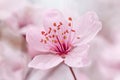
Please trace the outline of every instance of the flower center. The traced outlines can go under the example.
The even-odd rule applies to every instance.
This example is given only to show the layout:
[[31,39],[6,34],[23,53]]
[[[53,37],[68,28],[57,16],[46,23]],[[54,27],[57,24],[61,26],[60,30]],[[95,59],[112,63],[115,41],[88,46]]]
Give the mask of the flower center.
[[75,34],[75,30],[73,29],[72,28],[72,18],[70,17],[67,19],[69,20],[67,24],[63,23],[62,21],[57,23],[55,22],[52,23],[52,26],[54,27],[48,27],[49,29],[47,32],[43,31],[41,31],[41,33],[43,36],[43,38],[39,41],[45,44],[48,44],[51,48],[51,50],[57,54],[62,56],[67,54],[71,49],[72,47],[72,43],[71,43],[73,39],[71,39],[75,37],[71,37]]

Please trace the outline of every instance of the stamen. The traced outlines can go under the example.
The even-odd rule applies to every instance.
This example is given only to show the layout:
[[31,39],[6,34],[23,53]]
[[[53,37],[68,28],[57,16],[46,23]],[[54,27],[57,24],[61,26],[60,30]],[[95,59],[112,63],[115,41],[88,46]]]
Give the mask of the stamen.
[[56,32],[56,30],[54,29],[55,34]]
[[60,27],[58,27],[57,30],[60,30]]
[[77,37],[77,39],[80,39],[80,37]]
[[45,36],[49,35],[47,34],[46,32]]
[[53,23],[53,26],[57,26],[57,24],[55,23]]
[[67,19],[70,21],[72,21],[72,18],[70,17]]
[[74,32],[76,31],[72,29],[71,31]]
[[67,25],[71,27],[73,25],[71,23],[67,23],[69,24]]
[[45,31],[41,31],[41,34],[44,35],[45,33]]
[[58,27],[62,26],[60,25],[56,26]]
[[52,35],[53,39],[55,36],[56,35]]
[[61,23],[60,21],[60,25],[63,25],[62,21]]
[[66,29],[66,33],[69,33],[68,29],[67,31]]
[[48,34],[50,34],[52,29],[53,28],[49,27],[49,31]]
[[62,38],[66,39],[68,37],[65,36]]

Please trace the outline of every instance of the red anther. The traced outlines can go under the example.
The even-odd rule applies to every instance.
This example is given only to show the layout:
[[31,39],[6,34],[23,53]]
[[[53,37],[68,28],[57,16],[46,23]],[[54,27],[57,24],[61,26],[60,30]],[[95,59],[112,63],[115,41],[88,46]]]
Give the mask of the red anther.
[[59,28],[60,28],[61,25],[56,26]]
[[67,29],[66,32],[67,33],[69,33]]
[[72,19],[73,18],[69,17],[68,20],[72,21]]
[[41,34],[44,35],[46,33],[43,31],[41,31]]
[[55,28],[54,31],[55,32],[56,32]]
[[58,27],[57,30],[60,30],[60,27]]
[[47,34],[46,32],[45,36],[49,35]]
[[57,26],[57,24],[55,23],[53,23],[53,26]]
[[63,25],[62,21],[61,23],[60,21],[60,25]]
[[56,35],[52,35],[53,39],[55,36]]
[[68,23],[68,26],[71,26],[71,23]]
[[48,34],[50,34],[52,29],[50,26],[49,29]]
[[71,31],[74,32],[76,31],[72,29]]
[[80,39],[80,37],[77,37],[77,39]]

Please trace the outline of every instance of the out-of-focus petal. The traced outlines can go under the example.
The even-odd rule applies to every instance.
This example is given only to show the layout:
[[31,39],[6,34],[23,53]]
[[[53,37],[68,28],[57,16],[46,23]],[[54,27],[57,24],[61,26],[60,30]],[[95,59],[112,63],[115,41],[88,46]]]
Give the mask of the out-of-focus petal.
[[37,56],[30,62],[28,66],[34,68],[44,70],[52,68],[56,66],[62,62],[64,60],[62,58],[56,55],[46,54],[48,55],[39,55]]
[[20,0],[22,1],[16,0],[0,0],[0,11],[4,11],[13,12],[26,6],[27,4],[28,6],[28,2],[25,0]]

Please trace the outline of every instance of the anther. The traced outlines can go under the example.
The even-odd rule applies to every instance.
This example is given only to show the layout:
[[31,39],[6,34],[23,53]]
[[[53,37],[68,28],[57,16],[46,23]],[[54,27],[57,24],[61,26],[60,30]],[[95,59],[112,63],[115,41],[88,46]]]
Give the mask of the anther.
[[60,27],[58,27],[57,30],[60,30]]
[[41,31],[41,34],[44,35],[46,33],[43,31]]
[[55,28],[54,31],[55,32],[56,32]]
[[52,35],[53,39],[55,36],[56,35]]
[[62,38],[66,39],[68,37],[65,36]]
[[67,23],[69,24],[67,25],[71,27],[71,23]]
[[71,31],[74,32],[76,31],[72,29]]
[[62,21],[61,23],[60,21],[60,25],[63,25]]
[[67,19],[70,21],[72,21],[72,18],[70,17]]
[[77,39],[80,39],[80,37],[77,37]]
[[56,23],[53,23],[53,26],[57,26]]
[[53,28],[49,27],[49,31],[48,34],[50,34],[52,29]]

